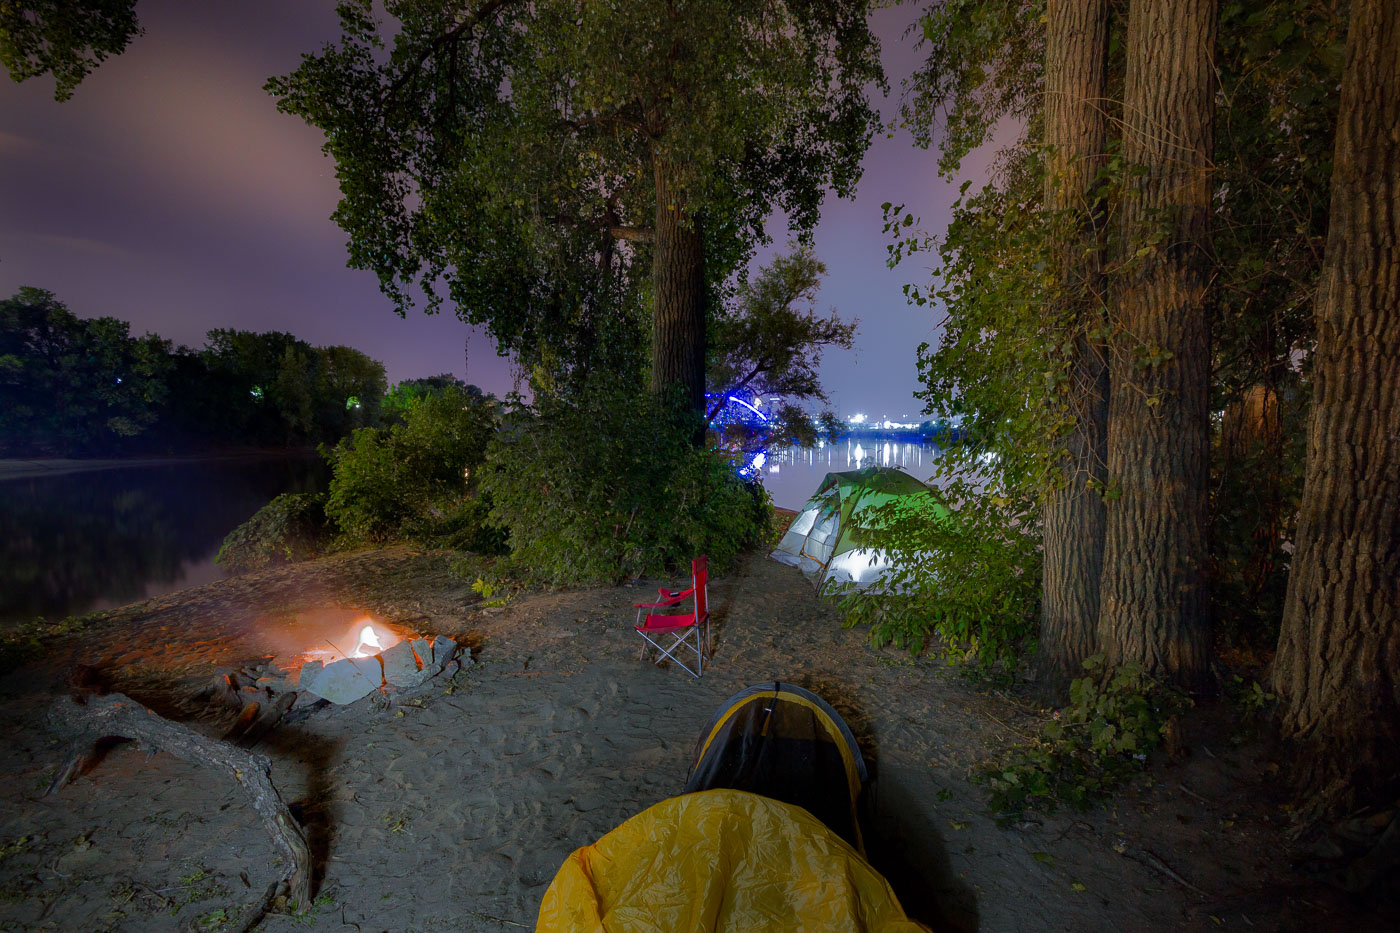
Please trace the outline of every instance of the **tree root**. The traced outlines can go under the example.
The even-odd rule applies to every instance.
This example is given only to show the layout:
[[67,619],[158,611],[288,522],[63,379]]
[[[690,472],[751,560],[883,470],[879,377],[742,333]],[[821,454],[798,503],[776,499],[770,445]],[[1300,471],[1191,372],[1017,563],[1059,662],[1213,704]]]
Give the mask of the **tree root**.
[[165,719],[120,693],[85,698],[62,697],[49,710],[49,721],[56,731],[74,738],[72,757],[47,791],[54,793],[80,775],[94,756],[96,744],[106,737],[118,737],[133,740],[153,751],[164,751],[193,764],[212,767],[232,774],[249,795],[253,806],[288,867],[288,874],[255,907],[242,929],[249,929],[279,902],[302,910],[310,905],[311,857],[306,837],[272,783],[270,760],[227,743],[211,739],[180,724]]

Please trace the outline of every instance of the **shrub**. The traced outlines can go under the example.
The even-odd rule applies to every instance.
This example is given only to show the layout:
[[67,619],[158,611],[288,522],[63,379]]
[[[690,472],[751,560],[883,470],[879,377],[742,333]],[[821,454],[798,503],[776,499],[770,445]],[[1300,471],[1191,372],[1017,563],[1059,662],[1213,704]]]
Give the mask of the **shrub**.
[[386,429],[361,428],[332,448],[321,448],[333,471],[325,510],[348,543],[377,543],[399,538],[436,539],[446,534],[456,540],[477,540],[485,508],[469,504],[477,473],[498,423],[495,403],[450,386],[439,394],[410,400],[404,411],[403,422]]
[[1054,713],[1031,743],[1013,748],[1002,759],[981,769],[979,779],[988,786],[991,807],[1003,822],[1031,808],[1052,813],[1060,803],[1081,810],[1143,769],[1149,753],[1161,744],[1171,719],[1189,707],[1190,700],[1158,683],[1133,664],[1105,669],[1102,654],[1085,659],[1086,676],[1072,681],[1069,705]]
[[302,560],[317,556],[324,551],[328,535],[328,526],[324,508],[325,499],[323,495],[288,493],[276,497],[226,537],[215,559],[218,564],[229,573],[236,574],[257,570],[272,565]]
[[[870,545],[886,549],[894,566],[884,586],[862,592],[847,590],[840,601],[848,625],[870,625],[872,641],[923,651],[931,635],[938,639],[945,655],[967,661],[986,672],[1010,673],[1018,651],[1035,633],[1040,583],[1039,531],[1033,502],[990,495],[964,481],[954,481],[929,496],[900,500],[872,509],[867,521],[878,526]],[[934,510],[939,503],[948,506],[948,517],[939,517]]]
[[664,573],[704,553],[718,572],[732,565],[736,557],[765,533],[771,511],[766,492],[739,479],[728,459],[716,451],[692,446],[693,431],[665,406],[623,390],[593,387],[574,401],[546,400],[503,430],[492,445],[480,485],[491,501],[490,521],[507,532],[513,570],[529,579],[552,584],[615,582],[640,575]]

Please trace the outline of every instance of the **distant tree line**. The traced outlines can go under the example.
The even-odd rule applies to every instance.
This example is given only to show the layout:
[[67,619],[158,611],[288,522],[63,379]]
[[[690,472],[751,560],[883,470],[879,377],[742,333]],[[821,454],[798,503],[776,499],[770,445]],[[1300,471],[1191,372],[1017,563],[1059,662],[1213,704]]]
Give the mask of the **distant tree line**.
[[314,347],[288,333],[210,330],[206,346],[198,351],[176,346],[157,335],[131,336],[128,323],[111,317],[79,319],[52,292],[27,286],[0,303],[0,456],[82,456],[182,452],[249,446],[307,446],[334,441],[358,427],[377,422],[386,387],[384,365],[356,350],[345,346]]

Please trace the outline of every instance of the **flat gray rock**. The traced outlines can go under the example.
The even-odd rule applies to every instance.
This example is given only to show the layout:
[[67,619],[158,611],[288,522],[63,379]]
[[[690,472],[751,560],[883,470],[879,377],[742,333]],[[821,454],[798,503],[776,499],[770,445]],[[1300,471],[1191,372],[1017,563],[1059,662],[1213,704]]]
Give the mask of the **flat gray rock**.
[[420,665],[410,642],[401,641],[380,653],[379,657],[383,664],[384,679],[386,683],[396,686],[412,686],[421,682],[425,676],[431,676],[431,672],[426,672],[420,669]]
[[384,681],[384,672],[378,657],[363,658],[344,658],[316,670],[309,664],[303,667],[299,683],[301,689],[337,704],[348,704],[362,698],[379,689]]

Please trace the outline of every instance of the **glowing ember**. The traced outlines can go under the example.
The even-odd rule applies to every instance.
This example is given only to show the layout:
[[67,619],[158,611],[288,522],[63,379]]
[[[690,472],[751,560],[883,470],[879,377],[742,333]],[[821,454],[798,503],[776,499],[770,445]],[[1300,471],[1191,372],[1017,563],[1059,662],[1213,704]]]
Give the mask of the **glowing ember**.
[[[381,652],[387,647],[381,643],[375,629],[370,625],[365,625],[360,632],[359,640],[352,656],[362,658]],[[373,647],[373,652],[366,651],[366,647]]]

